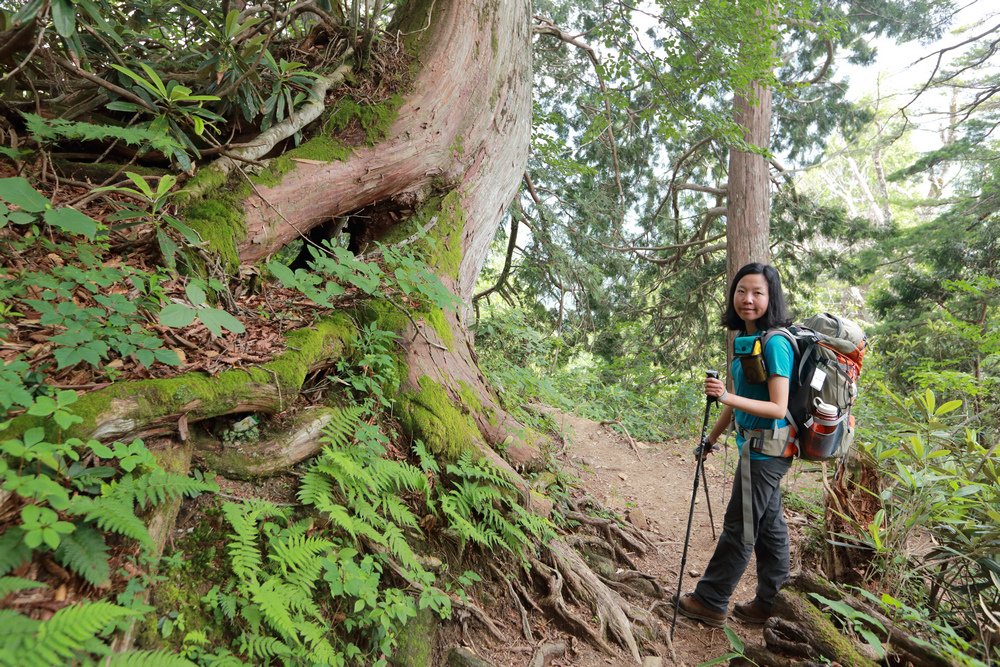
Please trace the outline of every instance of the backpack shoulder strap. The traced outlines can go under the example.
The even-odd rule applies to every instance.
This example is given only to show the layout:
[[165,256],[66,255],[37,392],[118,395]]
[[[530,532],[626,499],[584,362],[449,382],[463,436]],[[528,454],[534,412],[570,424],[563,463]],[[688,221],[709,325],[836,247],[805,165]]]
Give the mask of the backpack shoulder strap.
[[766,331],[762,339],[762,348],[766,348],[767,343],[776,336],[780,336],[788,340],[791,345],[793,350],[793,354],[797,357],[800,353],[798,341],[791,329],[784,327],[777,327]]

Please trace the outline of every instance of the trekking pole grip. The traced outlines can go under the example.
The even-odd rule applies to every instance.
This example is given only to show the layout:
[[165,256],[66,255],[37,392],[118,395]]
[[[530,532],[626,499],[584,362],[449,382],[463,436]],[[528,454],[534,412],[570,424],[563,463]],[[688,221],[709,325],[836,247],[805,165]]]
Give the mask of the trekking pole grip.
[[[717,370],[709,369],[706,372],[706,378],[710,378],[717,379],[719,378],[719,373]],[[718,401],[718,398],[714,397],[709,397],[709,403]]]

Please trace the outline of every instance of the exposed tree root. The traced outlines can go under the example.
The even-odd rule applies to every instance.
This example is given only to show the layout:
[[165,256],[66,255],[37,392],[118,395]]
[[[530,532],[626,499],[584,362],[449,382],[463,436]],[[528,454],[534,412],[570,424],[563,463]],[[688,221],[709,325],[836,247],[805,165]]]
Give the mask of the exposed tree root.
[[925,645],[918,642],[909,631],[899,628],[895,622],[880,611],[864,601],[839,589],[829,582],[816,575],[804,572],[794,579],[791,586],[806,593],[818,593],[830,599],[841,601],[881,622],[889,634],[885,647],[886,652],[897,656],[903,664],[907,662],[928,667],[948,667],[949,661]]
[[[464,601],[458,597],[438,589],[441,594],[449,598],[453,607],[466,612],[480,622],[497,641],[506,642],[508,638],[497,626],[488,614],[472,602]],[[389,556],[388,552],[379,545],[370,542],[366,542],[372,549],[381,553],[386,556],[386,561],[392,571],[401,579],[405,581],[413,588],[418,591],[423,591],[427,586],[409,577],[405,569]]]
[[[151,562],[158,563],[163,553],[168,537],[174,527],[183,499],[179,497],[167,501],[157,506],[147,524],[153,546]],[[193,449],[191,445],[165,438],[156,443],[149,443],[150,448],[163,468],[167,471],[186,476],[190,469]],[[117,635],[112,648],[117,652],[125,652],[131,650],[136,640],[137,621],[133,619],[121,634]],[[147,603],[151,592],[151,588],[146,588],[140,595],[139,603]]]
[[331,420],[335,413],[333,409],[322,407],[305,409],[297,415],[293,424],[272,438],[251,443],[244,447],[223,445],[214,439],[203,436],[195,438],[197,457],[209,468],[229,478],[244,479],[271,476],[279,473],[319,452],[324,446],[319,437],[323,429]]
[[[574,549],[562,540],[556,539],[546,544],[546,554],[553,564],[551,568],[536,560],[533,564],[549,574],[550,592],[545,602],[575,626],[584,630],[584,634],[597,646],[605,651],[610,652],[604,637],[610,637],[627,649],[637,663],[641,662],[640,643],[650,645],[658,639],[669,645],[670,641],[657,618],[648,610],[635,606],[610,587],[594,572]],[[564,582],[567,587],[567,593],[580,603],[587,606],[597,619],[599,627],[596,631],[569,611],[561,597]],[[635,630],[640,631],[638,638]]]
[[[344,353],[355,334],[355,326],[346,316],[316,322],[308,328],[294,331],[287,335],[288,350],[263,366],[227,371],[213,377],[200,373],[187,373],[169,379],[120,382],[82,396],[74,406],[74,412],[84,418],[83,422],[72,427],[67,433],[71,436],[110,440],[171,434],[179,430],[182,421],[186,424],[224,415],[251,412],[274,414],[288,407],[299,394],[308,375],[331,365]],[[15,419],[8,433],[17,434],[33,426],[54,427],[39,418],[24,415]]]
[[791,587],[786,587],[777,598],[772,617],[768,619],[764,629],[766,648],[748,651],[748,656],[760,665],[800,665],[813,664],[822,657],[835,663],[860,667],[875,667],[875,661],[864,653],[862,649],[840,631],[821,610],[812,604],[805,595]]
[[537,648],[528,667],[545,667],[552,658],[565,654],[567,647],[566,642],[549,642],[541,645]]
[[522,633],[525,639],[531,642],[535,641],[534,634],[531,628],[530,618],[524,605],[515,588],[514,582],[503,574],[492,562],[490,566],[496,577],[505,583],[509,594],[518,612],[521,623]]

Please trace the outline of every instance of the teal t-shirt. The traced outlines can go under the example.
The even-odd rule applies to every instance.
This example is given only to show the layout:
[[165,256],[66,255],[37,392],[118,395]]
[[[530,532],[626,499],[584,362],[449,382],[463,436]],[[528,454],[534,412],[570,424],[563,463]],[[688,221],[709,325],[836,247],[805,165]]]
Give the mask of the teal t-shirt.
[[[769,375],[778,375],[787,378],[791,377],[793,366],[793,350],[790,342],[784,336],[776,335],[769,340],[763,352],[766,368]],[[731,368],[731,376],[735,393],[740,396],[760,400],[770,400],[767,384],[751,384],[745,380],[739,359],[734,358]],[[788,424],[787,419],[771,419],[758,417],[738,409],[734,411],[736,423],[741,427],[748,430],[780,428]],[[774,458],[751,450],[750,455],[752,460],[757,460]],[[742,454],[744,439],[737,434],[737,446]],[[761,336],[763,331],[756,335]]]

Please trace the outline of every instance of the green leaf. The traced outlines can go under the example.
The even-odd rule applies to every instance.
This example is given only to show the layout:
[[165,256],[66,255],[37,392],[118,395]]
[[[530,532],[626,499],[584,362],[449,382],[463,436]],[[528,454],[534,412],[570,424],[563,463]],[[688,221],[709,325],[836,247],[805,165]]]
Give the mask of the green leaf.
[[185,287],[185,294],[192,305],[197,306],[201,306],[207,303],[207,294],[199,285],[193,282],[189,282]]
[[946,414],[955,410],[960,407],[964,402],[960,400],[953,400],[945,403],[938,407],[934,414],[936,416],[940,416]]
[[68,38],[74,34],[76,30],[76,14],[75,5],[69,0],[52,0],[51,7],[53,22],[56,28],[57,33],[64,38]]
[[77,5],[83,8],[93,21],[98,30],[105,35],[110,37],[114,42],[120,46],[124,46],[124,41],[111,25],[105,20],[97,6],[90,0],[77,0]]
[[49,201],[42,194],[35,190],[25,178],[21,177],[0,178],[0,198],[19,207],[26,212],[37,213],[49,208]]
[[267,267],[273,276],[276,278],[286,287],[292,288],[297,286],[297,282],[295,274],[288,266],[277,261],[272,261],[267,263]]
[[237,334],[241,334],[245,332],[245,327],[239,320],[229,313],[223,310],[214,308],[202,308],[197,312],[198,317],[210,331],[215,336],[220,336],[223,328]]
[[93,240],[102,225],[88,216],[72,208],[64,207],[63,208],[46,210],[44,216],[45,222],[68,233],[81,235],[89,240]]
[[162,325],[174,328],[186,327],[193,322],[197,314],[195,309],[183,304],[174,303],[168,305],[161,310],[158,319]]

